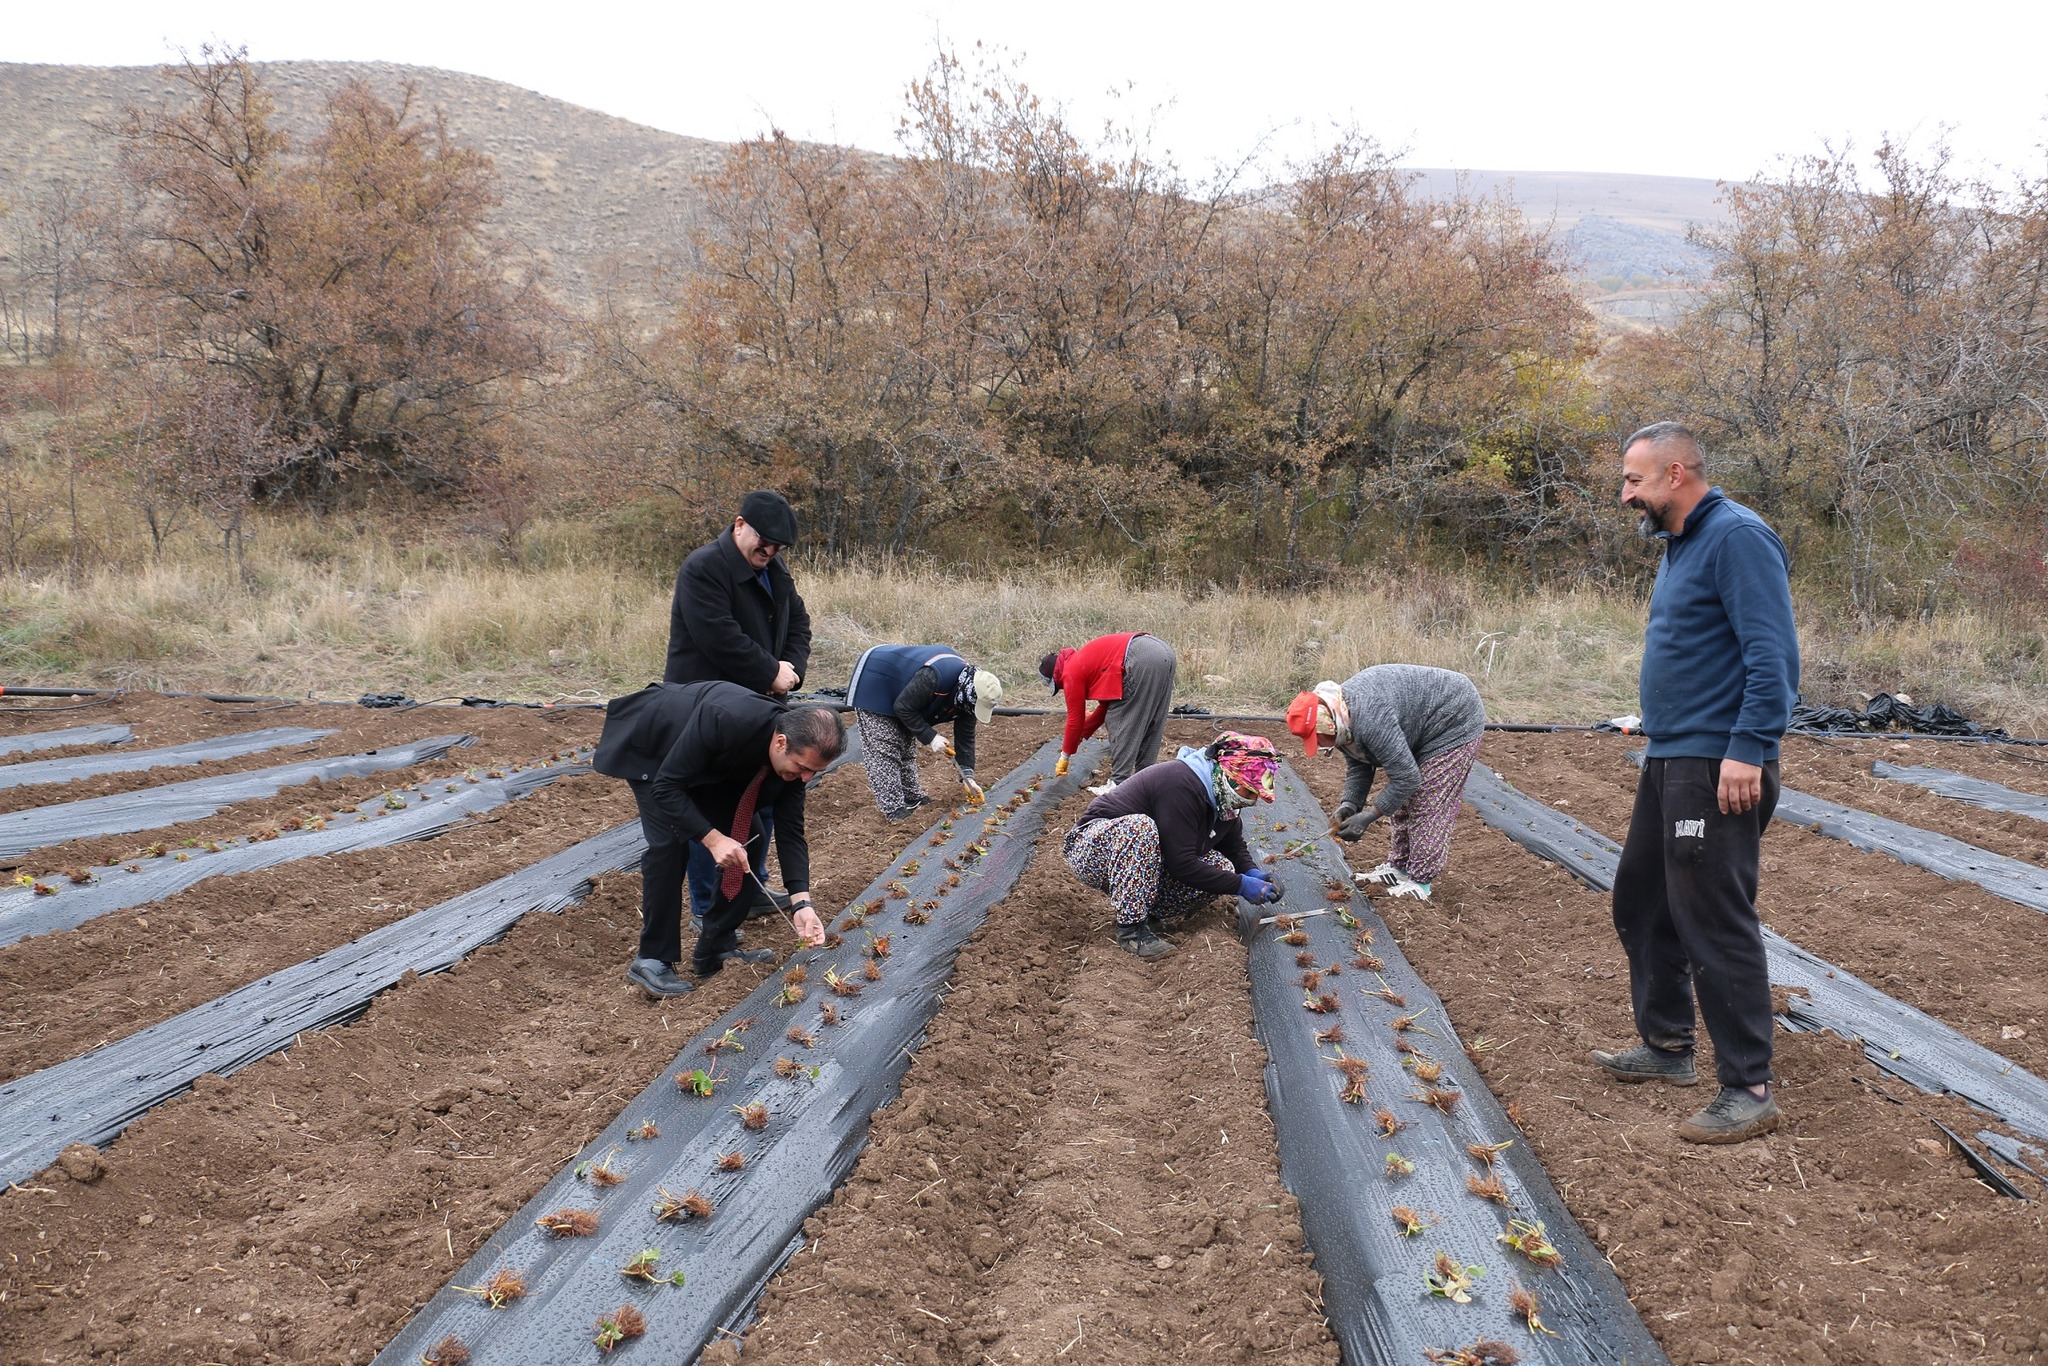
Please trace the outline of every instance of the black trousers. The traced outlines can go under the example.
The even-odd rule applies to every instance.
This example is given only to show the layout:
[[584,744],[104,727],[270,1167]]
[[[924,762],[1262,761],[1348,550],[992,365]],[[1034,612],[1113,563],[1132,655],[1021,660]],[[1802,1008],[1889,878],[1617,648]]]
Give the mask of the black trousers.
[[1771,1080],[1773,1024],[1766,956],[1756,907],[1761,833],[1770,820],[1779,796],[1779,764],[1774,761],[1763,766],[1761,801],[1748,812],[1724,816],[1718,807],[1719,760],[1681,757],[1646,761],[1613,890],[1613,920],[1629,962],[1635,1023],[1644,1043],[1664,1049],[1690,1048],[1694,1041],[1694,1000],[1715,1048],[1717,1077],[1722,1086],[1754,1086]]
[[[637,956],[675,965],[682,958],[681,927],[685,876],[690,848],[703,846],[680,839],[653,805],[650,782],[630,781],[629,785],[637,804],[647,848],[641,859],[643,924]],[[711,900],[694,954],[694,965],[701,976],[707,967],[716,972],[720,954],[737,946],[737,931],[744,920],[750,891],[744,880],[738,900],[728,900],[713,881]]]

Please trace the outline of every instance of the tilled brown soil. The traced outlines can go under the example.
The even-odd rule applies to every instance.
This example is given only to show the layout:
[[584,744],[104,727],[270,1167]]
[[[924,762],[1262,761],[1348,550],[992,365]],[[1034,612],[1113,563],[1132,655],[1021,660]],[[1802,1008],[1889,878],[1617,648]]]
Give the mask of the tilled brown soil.
[[[745,1356],[808,1362],[1335,1360],[1291,1197],[1279,1185],[1238,948],[1212,914],[1175,958],[1145,966],[1112,950],[1101,900],[1070,881],[1055,848],[1071,810],[1057,814],[1036,864],[963,955],[953,991],[849,1185],[810,1223],[813,1242],[771,1286]],[[651,1004],[619,977],[637,931],[637,876],[622,875],[561,916],[533,916],[453,970],[387,991],[367,1014],[143,1116],[106,1153],[104,1174],[54,1167],[0,1198],[0,1361],[365,1362],[484,1239],[764,970],[731,971],[683,1000]],[[1467,817],[1434,902],[1379,904],[1466,1039],[1487,1039],[1483,1068],[1675,1361],[1844,1362],[2048,1361],[2048,1238],[2038,1205],[1993,1197],[1939,1141],[1928,1115],[1971,1133],[1982,1117],[1884,1080],[1843,1040],[1779,1036],[1786,1129],[1736,1149],[1693,1149],[1670,1131],[1707,1091],[1631,1090],[1592,1076],[1584,1052],[1628,1036],[1626,972],[1601,898]],[[204,883],[159,906],[0,950],[0,1042],[10,1075],[135,1028],[629,818],[616,783],[567,780],[437,841]],[[2043,917],[1783,825],[1766,839],[1765,911],[1774,927],[2028,1066],[2042,1069]],[[446,709],[400,714],[297,708],[289,723],[350,727],[332,753],[457,729],[483,737],[440,771],[520,761],[594,738],[597,717]],[[1623,740],[1495,735],[1481,756],[1522,788],[1619,837],[1633,785]],[[882,822],[854,769],[822,783],[811,816],[820,902],[846,902],[918,831]],[[1787,782],[1862,807],[1869,757],[1941,765],[2044,792],[2044,770],[1964,746],[1794,745]],[[136,697],[84,713],[0,714],[0,734],[107,718],[137,725],[136,745],[169,744],[216,720],[207,705]],[[2025,827],[1903,789],[1895,815],[2025,857]],[[209,838],[375,794],[396,776],[354,794],[293,792],[200,823]],[[988,732],[994,774],[1053,733],[1044,719],[1005,718]],[[1327,801],[1340,780],[1334,764],[1303,766]],[[105,861],[139,842],[113,849],[65,849],[66,862]],[[199,734],[282,723],[273,712]],[[1377,833],[1352,858],[1378,861]]]

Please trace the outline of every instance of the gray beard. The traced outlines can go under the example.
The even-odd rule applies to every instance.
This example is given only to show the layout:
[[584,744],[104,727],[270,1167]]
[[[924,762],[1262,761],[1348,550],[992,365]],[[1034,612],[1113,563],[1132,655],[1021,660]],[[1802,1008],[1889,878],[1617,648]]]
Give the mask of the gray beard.
[[1661,522],[1654,513],[1646,510],[1639,515],[1636,530],[1639,537],[1646,540],[1656,538],[1663,530]]

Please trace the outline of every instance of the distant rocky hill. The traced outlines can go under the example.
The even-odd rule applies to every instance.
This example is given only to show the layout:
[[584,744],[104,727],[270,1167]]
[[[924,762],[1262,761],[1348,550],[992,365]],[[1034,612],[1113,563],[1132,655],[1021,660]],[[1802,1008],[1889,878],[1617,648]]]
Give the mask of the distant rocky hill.
[[[696,209],[695,181],[718,166],[727,145],[660,131],[498,81],[443,70],[384,63],[279,62],[258,64],[275,95],[282,127],[302,141],[319,126],[324,101],[345,80],[357,76],[394,102],[410,81],[421,104],[444,111],[454,137],[495,157],[504,201],[494,218],[499,231],[547,266],[555,288],[573,302],[597,299],[610,263],[641,279],[661,252],[679,243]],[[1618,321],[1655,321],[1705,276],[1704,257],[1685,238],[1688,224],[1719,219],[1715,182],[1671,177],[1423,169],[1416,172],[1427,191],[1446,194],[1459,180],[1483,194],[1505,189],[1536,222],[1553,227],[1587,286],[1590,302]],[[111,172],[113,150],[93,126],[111,124],[128,105],[152,106],[178,97],[179,88],[154,67],[111,68],[0,63],[0,184],[93,179]]]

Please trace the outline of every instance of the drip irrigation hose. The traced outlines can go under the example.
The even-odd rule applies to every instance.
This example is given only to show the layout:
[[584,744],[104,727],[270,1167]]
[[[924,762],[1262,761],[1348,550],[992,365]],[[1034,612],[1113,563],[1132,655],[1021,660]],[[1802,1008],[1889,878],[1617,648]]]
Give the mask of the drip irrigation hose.
[[[1830,1031],[1859,1043],[1866,1057],[1880,1069],[1929,1094],[1954,1094],[2031,1137],[2048,1140],[2048,1082],[1936,1020],[1764,927],[1763,934],[1771,982],[1796,988],[1778,1022],[1792,1032]],[[1485,765],[1475,764],[1463,793],[1485,822],[1544,860],[1559,865],[1597,891],[1611,892],[1621,848],[1602,834],[1517,790]]]
[[[1542,1166],[1464,1051],[1489,1047],[1483,1038],[1462,1045],[1439,999],[1412,966],[1354,879],[1307,784],[1283,764],[1274,803],[1245,811],[1246,835],[1285,890],[1280,904],[1256,909],[1239,901],[1257,1031],[1269,1054],[1265,1083],[1279,1141],[1282,1178],[1299,1199],[1303,1228],[1323,1280],[1324,1309],[1348,1363],[1409,1366],[1431,1349],[1462,1349],[1481,1337],[1507,1342],[1552,1365],[1647,1366],[1667,1360],[1599,1251],[1569,1213]],[[1427,1281],[1441,1252],[1456,1269],[1483,1267],[1468,1304],[1430,1293]],[[1516,1285],[1536,1294],[1541,1320],[1560,1336],[1535,1340],[1508,1303]],[[1547,1269],[1504,1242],[1539,1225],[1561,1263]],[[1396,1207],[1412,1212],[1415,1234],[1406,1237]],[[1498,1181],[1485,1195],[1471,1186]],[[1303,973],[1323,974],[1311,988]]]
[[[630,1302],[646,1315],[646,1337],[631,1350],[651,1361],[690,1362],[712,1339],[743,1326],[767,1281],[804,1242],[803,1223],[849,1174],[865,1143],[872,1113],[894,1098],[963,944],[1021,875],[1042,834],[1045,813],[1078,788],[1104,748],[1091,739],[1063,779],[1051,774],[1059,745],[1053,740],[991,788],[980,811],[956,810],[904,850],[852,905],[869,908],[836,948],[800,950],[746,998],[701,1032],[591,1144],[500,1229],[377,1357],[386,1366],[413,1366],[429,1348],[451,1334],[465,1343],[472,1366],[583,1359],[599,1316]],[[457,1287],[477,1285],[503,1266],[520,1270],[526,1294],[507,1309],[492,1310]],[[601,1223],[594,1236],[557,1239],[542,1232],[534,1221],[565,1206],[596,1211]],[[684,1289],[627,1280],[620,1269],[648,1247],[659,1250],[658,1274],[683,1273]],[[707,1214],[658,1217],[655,1206],[701,1193]],[[713,1094],[693,1095],[672,1078],[702,1070]],[[825,985],[827,970],[860,986],[858,996],[837,997]],[[787,971],[799,964],[807,976],[789,994]],[[860,969],[873,960],[882,980],[866,982]],[[740,1110],[764,1105],[759,1129]],[[821,1024],[822,1004],[837,1010],[838,1023]],[[886,956],[870,958],[876,940],[887,940]],[[810,1032],[807,1043],[789,1039],[791,1028]],[[618,1182],[591,1179],[598,1167]]]

